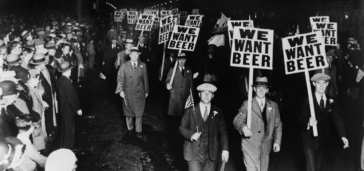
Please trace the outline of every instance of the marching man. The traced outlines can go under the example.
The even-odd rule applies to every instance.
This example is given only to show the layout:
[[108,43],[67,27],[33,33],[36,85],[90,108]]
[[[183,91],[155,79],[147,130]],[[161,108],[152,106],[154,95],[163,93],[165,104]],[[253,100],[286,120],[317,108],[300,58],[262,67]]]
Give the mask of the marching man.
[[149,91],[149,86],[147,68],[145,63],[138,61],[140,53],[137,47],[133,47],[130,51],[131,60],[122,64],[119,70],[118,74],[116,94],[120,94],[120,96],[124,99],[123,108],[123,112],[126,117],[126,123],[128,130],[128,134],[131,135],[134,129],[133,118],[135,118],[136,137],[141,139],[145,142],[146,138],[142,133],[142,118],[144,111],[146,99],[148,95]]
[[[315,114],[315,118],[311,117],[309,102],[307,99],[304,103],[302,110],[300,119],[300,123],[302,130],[302,140],[306,161],[306,171],[320,171],[324,152],[326,147],[330,142],[331,123],[333,122],[335,126],[337,131],[343,142],[345,148],[349,147],[349,143],[345,136],[345,131],[344,126],[339,110],[338,104],[325,92],[330,80],[330,76],[322,73],[316,73],[311,79],[315,87],[315,91],[313,93],[313,101]],[[318,136],[316,137],[313,136],[312,126],[317,125]]]
[[214,171],[218,160],[220,159],[220,154],[223,161],[227,162],[229,158],[229,152],[227,131],[223,113],[221,109],[211,104],[211,101],[217,88],[213,84],[206,83],[197,87],[198,92],[199,90],[200,103],[196,104],[193,108],[188,108],[183,116],[179,129],[181,134],[185,138],[184,153],[184,159],[187,160],[189,171]]
[[248,101],[245,101],[240,109],[238,115],[234,119],[233,123],[235,128],[241,134],[245,136],[242,139],[242,148],[244,157],[244,161],[247,171],[267,171],[269,164],[269,154],[272,148],[273,143],[273,152],[279,152],[281,143],[282,133],[282,124],[279,109],[277,103],[274,102],[265,97],[265,96],[269,89],[267,77],[257,77],[256,80],[255,85],[253,85],[256,96],[252,100],[251,125],[250,129],[247,125]]

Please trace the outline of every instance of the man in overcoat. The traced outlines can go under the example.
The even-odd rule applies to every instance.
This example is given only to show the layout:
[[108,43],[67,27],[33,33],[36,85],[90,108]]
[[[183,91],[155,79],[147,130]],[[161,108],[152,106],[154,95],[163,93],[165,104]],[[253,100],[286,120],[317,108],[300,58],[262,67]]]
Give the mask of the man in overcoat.
[[173,73],[174,67],[171,67],[167,76],[166,82],[166,86],[168,90],[170,90],[169,106],[168,111],[168,115],[177,116],[182,116],[184,113],[185,104],[190,93],[193,87],[193,81],[192,76],[193,74],[191,69],[185,66],[186,58],[186,54],[182,53],[178,55],[178,65],[176,69],[173,81],[171,86],[170,82]]
[[149,93],[149,89],[148,74],[146,64],[138,60],[140,54],[139,49],[135,47],[131,49],[130,54],[131,60],[122,64],[119,70],[118,74],[116,94],[120,94],[123,99],[123,112],[126,117],[126,123],[128,130],[128,134],[132,134],[133,128],[134,130],[133,118],[135,118],[136,136],[141,139],[145,141],[145,137],[142,133],[142,118],[144,111],[146,99]]
[[[311,79],[315,88],[312,96],[313,100],[315,114],[315,118],[311,117],[309,102],[308,99],[304,101],[300,119],[299,121],[302,132],[302,140],[304,152],[306,160],[306,171],[320,171],[324,152],[328,144],[332,143],[330,138],[330,134],[332,131],[331,125],[334,124],[338,133],[344,144],[344,148],[348,147],[349,143],[345,136],[345,131],[343,122],[340,114],[338,105],[335,100],[326,93],[325,92],[330,80],[330,76],[323,73],[316,73]],[[312,126],[316,125],[317,127],[318,136],[316,138],[313,134]]]
[[251,125],[250,129],[247,125],[248,101],[244,101],[244,102],[233,122],[235,128],[240,134],[244,135],[242,139],[242,149],[244,157],[244,163],[247,171],[267,171],[269,164],[269,154],[273,146],[273,152],[279,152],[281,143],[282,133],[282,124],[279,109],[277,103],[274,102],[265,97],[265,96],[268,91],[268,81],[266,77],[257,77],[254,85],[253,85],[256,96],[252,98]]
[[58,69],[62,72],[62,76],[57,80],[57,91],[59,96],[60,112],[63,118],[62,121],[61,142],[60,143],[61,148],[66,148],[71,149],[74,147],[75,129],[75,115],[82,115],[82,111],[80,108],[79,100],[77,92],[76,92],[70,79],[71,71],[72,67],[69,62],[65,61],[60,64],[60,68]]
[[105,48],[103,56],[103,74],[105,74],[107,79],[109,83],[109,85],[113,90],[115,87],[115,80],[116,75],[115,73],[117,72],[114,65],[117,58],[117,54],[121,51],[121,47],[120,46],[116,44],[117,40],[117,37],[113,37],[111,41],[112,43]]
[[198,86],[197,89],[199,92],[200,102],[193,107],[188,108],[183,116],[179,129],[181,134],[185,138],[184,147],[184,158],[188,163],[188,171],[214,171],[217,163],[220,160],[227,162],[229,157],[229,146],[226,125],[224,118],[223,111],[219,108],[211,104],[211,101],[214,96],[214,92],[218,89],[214,85],[207,83]]

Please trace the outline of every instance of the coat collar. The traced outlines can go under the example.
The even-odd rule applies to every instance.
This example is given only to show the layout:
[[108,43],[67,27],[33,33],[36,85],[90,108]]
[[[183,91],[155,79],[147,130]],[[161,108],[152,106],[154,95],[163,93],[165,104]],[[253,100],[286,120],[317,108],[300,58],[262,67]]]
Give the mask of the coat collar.
[[[256,96],[254,96],[252,100],[252,111],[256,114],[261,118],[263,118],[262,115],[262,113],[259,106],[258,102],[256,98]],[[267,98],[265,98],[265,108],[267,116],[268,119],[270,115],[268,115],[270,111],[267,109],[273,109],[273,106],[271,101]]]

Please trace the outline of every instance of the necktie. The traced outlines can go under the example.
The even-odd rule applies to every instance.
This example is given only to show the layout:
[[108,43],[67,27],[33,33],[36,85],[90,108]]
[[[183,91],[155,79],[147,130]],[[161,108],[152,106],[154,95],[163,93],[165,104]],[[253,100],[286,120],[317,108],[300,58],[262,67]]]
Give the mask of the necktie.
[[136,69],[136,63],[133,63],[133,68],[135,72]]
[[185,71],[183,67],[181,68],[182,72],[182,75],[183,77],[185,72],[183,71]]
[[323,96],[321,96],[320,105],[321,111],[325,110],[324,109],[324,103]]
[[261,101],[260,106],[261,112],[262,112],[264,107],[263,102],[264,101]]
[[206,105],[204,113],[204,118],[203,116],[204,121],[206,121],[208,116],[208,109]]

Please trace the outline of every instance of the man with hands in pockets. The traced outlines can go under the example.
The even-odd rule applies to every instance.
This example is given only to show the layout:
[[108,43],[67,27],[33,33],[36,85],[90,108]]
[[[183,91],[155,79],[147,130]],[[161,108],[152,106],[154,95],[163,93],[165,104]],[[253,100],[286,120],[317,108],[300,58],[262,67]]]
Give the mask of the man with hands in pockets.
[[179,129],[181,134],[185,138],[184,147],[184,158],[188,163],[189,171],[214,171],[218,161],[222,161],[227,162],[229,158],[229,152],[227,131],[223,113],[221,109],[211,104],[211,101],[217,88],[211,84],[205,83],[196,87],[199,92],[200,102],[193,107],[188,108],[183,116]]
[[244,157],[244,162],[247,171],[267,171],[269,164],[269,154],[272,148],[273,143],[273,152],[279,152],[281,143],[282,133],[282,124],[279,109],[277,103],[274,102],[265,97],[265,96],[269,89],[267,77],[257,77],[254,85],[253,86],[256,96],[252,98],[251,127],[250,129],[247,125],[248,101],[244,101],[244,102],[233,122],[235,129],[241,134],[245,136],[242,139],[242,149]]

